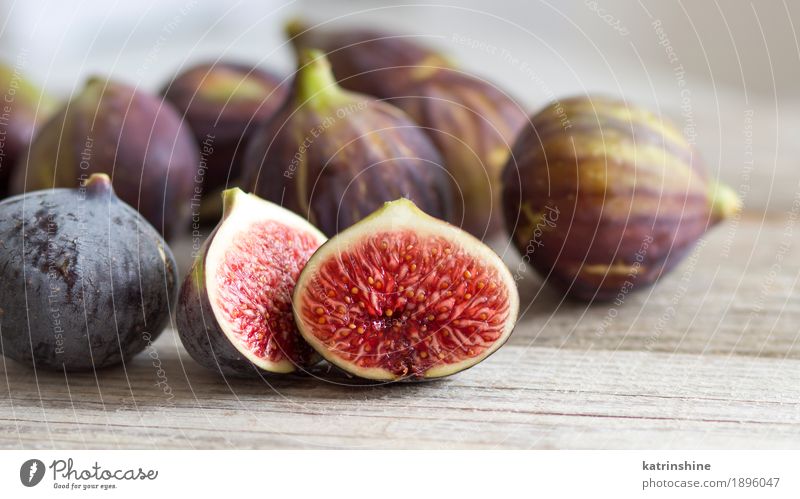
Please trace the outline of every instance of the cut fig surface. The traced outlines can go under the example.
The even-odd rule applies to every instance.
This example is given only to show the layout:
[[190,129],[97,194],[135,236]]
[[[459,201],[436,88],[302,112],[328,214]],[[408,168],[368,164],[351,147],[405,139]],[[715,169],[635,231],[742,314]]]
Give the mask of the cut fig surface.
[[434,378],[450,375],[477,364],[501,346],[509,336],[517,319],[519,298],[513,279],[505,265],[493,251],[471,235],[447,223],[426,215],[409,200],[403,199],[387,204],[367,218],[331,239],[312,256],[298,281],[294,296],[294,311],[299,331],[309,344],[331,363],[356,376],[378,380]]
[[203,365],[227,374],[255,374],[259,370],[276,373],[288,373],[309,365],[317,357],[297,332],[292,313],[292,295],[297,277],[312,253],[325,241],[325,237],[304,219],[280,207],[237,189],[225,191],[225,206],[223,219],[209,238],[182,288],[177,319],[180,336],[189,353]]

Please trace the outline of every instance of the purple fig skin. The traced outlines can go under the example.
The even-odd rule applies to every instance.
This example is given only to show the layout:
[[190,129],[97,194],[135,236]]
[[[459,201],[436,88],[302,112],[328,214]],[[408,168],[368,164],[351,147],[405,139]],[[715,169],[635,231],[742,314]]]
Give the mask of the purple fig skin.
[[94,174],[81,189],[49,189],[12,197],[0,203],[0,336],[0,354],[33,368],[73,372],[105,368],[119,364],[129,359],[155,341],[169,321],[170,309],[175,303],[178,281],[176,264],[169,247],[153,227],[138,213],[115,196],[108,176]]
[[[312,28],[300,20],[293,20],[286,27],[286,33],[296,50],[315,49],[323,51],[328,59],[340,84],[349,90],[385,99],[403,95],[405,81],[413,77],[420,67],[433,68],[452,68],[450,61],[443,55],[418,43],[411,37],[405,37],[395,34],[366,29],[346,29]],[[374,75],[375,70],[380,70],[380,75]]]
[[122,83],[93,78],[87,82],[82,92],[44,125],[30,146],[26,163],[19,165],[12,181],[12,190],[17,193],[55,187],[76,187],[92,173],[105,173],[110,175],[119,198],[138,210],[167,240],[187,229],[199,160],[197,144],[173,107],[160,99]]
[[[325,239],[321,233],[301,218],[280,207],[243,192],[238,187],[223,191],[224,202],[222,218],[202,247],[182,285],[179,295],[176,316],[176,324],[181,341],[191,357],[201,365],[224,376],[245,377],[297,374],[319,361],[318,357],[297,332],[286,329],[295,325],[290,311],[280,305],[268,305],[259,312],[273,317],[276,323],[259,332],[264,339],[269,334],[288,335],[278,340],[273,336],[267,341],[279,341],[286,349],[279,358],[255,355],[251,357],[239,350],[236,345],[249,349],[246,339],[236,337],[242,332],[233,325],[232,337],[226,333],[219,321],[229,320],[221,310],[218,317],[211,302],[212,291],[219,292],[230,283],[218,274],[220,262],[215,264],[210,253],[216,253],[222,261],[232,251],[246,251],[236,245],[243,231],[249,231],[255,224],[266,221],[276,221],[297,231],[298,238],[307,238],[308,248],[289,235],[287,241],[289,258],[307,258]],[[285,289],[282,295],[281,287],[297,277],[284,272],[281,282],[271,285],[242,271],[237,276],[237,294],[253,285],[259,288],[251,290],[254,295],[267,296],[290,307],[291,289]],[[279,251],[275,245],[278,234],[270,233],[257,244],[272,251]],[[297,262],[302,267],[305,263],[296,260],[292,263],[274,264],[286,272],[291,272],[288,268]]]
[[523,257],[551,284],[573,298],[586,301],[609,301],[651,285],[681,261],[707,229],[740,210],[740,202],[734,192],[710,179],[700,156],[674,125],[645,110],[617,100],[601,97],[576,97],[552,104],[531,118],[531,125],[520,134],[503,173],[503,194],[505,219],[513,240]]
[[481,239],[499,234],[503,226],[500,177],[517,133],[527,121],[526,113],[508,96],[492,84],[456,70],[439,69],[434,76],[408,80],[403,93],[386,101],[403,110],[416,122],[422,125],[441,153],[448,170],[457,184],[461,198],[456,197],[454,219],[461,222],[461,227]]
[[452,200],[451,182],[442,166],[442,159],[432,142],[405,113],[391,105],[363,95],[342,91],[333,80],[328,63],[321,54],[311,51],[301,57],[301,66],[292,88],[292,94],[283,108],[257,132],[248,149],[245,161],[245,185],[259,196],[288,208],[306,218],[329,237],[352,225],[382,206],[386,202],[405,196],[414,201],[420,209],[437,218],[450,220]]
[[424,129],[441,153],[448,171],[457,187],[454,191],[453,222],[479,238],[498,235],[502,230],[502,204],[500,198],[500,176],[517,133],[527,121],[527,114],[510,96],[488,81],[460,71],[445,57],[416,43],[412,38],[366,30],[338,30],[322,28],[309,28],[299,21],[287,25],[287,33],[296,50],[315,48],[326,52],[331,61],[335,77],[344,89],[376,96],[403,110]]
[[218,372],[224,376],[239,377],[253,377],[265,372],[259,369],[235,348],[220,327],[215,318],[203,281],[207,250],[216,235],[216,228],[208,238],[201,250],[200,260],[193,265],[180,289],[176,314],[176,325],[182,344],[193,359],[207,369]]
[[41,90],[28,81],[14,68],[0,64],[0,92],[5,108],[4,119],[0,120],[0,200],[9,194],[9,184],[11,180],[13,170],[28,147],[37,130],[55,109],[55,101]]
[[213,196],[215,202],[221,198],[218,191],[239,180],[242,167],[242,157],[252,134],[257,127],[275,114],[286,98],[288,92],[282,78],[267,71],[236,62],[217,62],[196,65],[181,73],[162,90],[161,94],[167,101],[171,102],[187,122],[198,144],[210,146],[211,152],[204,151],[207,165],[203,183],[204,196]]

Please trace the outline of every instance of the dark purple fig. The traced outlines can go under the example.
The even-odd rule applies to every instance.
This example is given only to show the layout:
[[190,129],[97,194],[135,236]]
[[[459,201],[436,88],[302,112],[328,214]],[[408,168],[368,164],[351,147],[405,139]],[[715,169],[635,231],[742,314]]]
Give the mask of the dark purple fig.
[[450,180],[441,165],[441,158],[428,137],[400,110],[388,104],[366,96],[341,90],[333,79],[328,62],[320,52],[303,51],[290,98],[284,107],[256,133],[246,154],[245,184],[261,197],[283,205],[306,217],[329,236],[355,223],[388,201],[401,197],[409,197],[424,211],[435,217],[448,219],[451,202]]
[[215,224],[221,213],[221,190],[239,180],[244,152],[253,131],[276,112],[286,99],[286,86],[281,86],[282,78],[269,72],[243,64],[228,62],[216,62],[196,65],[181,73],[160,92],[183,116],[200,147],[202,167],[199,171],[201,175],[204,206]]
[[733,191],[710,178],[698,153],[673,124],[646,110],[617,100],[598,97],[576,97],[552,104],[531,118],[532,124],[520,134],[503,174],[503,195],[506,223],[525,263],[529,263],[551,283],[572,296],[584,300],[611,300],[651,284],[681,261],[707,229],[740,210],[740,201]]
[[161,333],[169,318],[170,305],[176,299],[177,283],[176,266],[171,251],[159,234],[140,214],[117,198],[106,175],[96,174],[78,189],[49,189],[12,197],[0,203],[0,283],[0,352],[6,357],[39,368],[73,371],[97,369],[121,363],[141,351]]
[[[390,98],[402,95],[406,80],[419,78],[417,73],[424,72],[440,67],[447,68],[453,67],[445,56],[416,42],[412,37],[366,29],[336,29],[312,28],[297,18],[286,25],[286,32],[296,49],[317,49],[325,52],[338,80],[348,79],[339,83],[344,87],[356,92],[368,94],[381,98]],[[380,70],[380,75],[373,74],[376,70]]]
[[9,185],[13,170],[28,147],[38,128],[52,113],[55,109],[56,103],[40,89],[24,78],[17,69],[0,63],[0,91],[3,104],[0,114],[0,199],[6,197],[9,191]]
[[234,188],[224,191],[224,216],[204,245],[181,289],[176,320],[181,341],[192,357],[203,366],[226,375],[256,376],[262,373],[288,373],[303,369],[319,359],[299,335],[292,315],[292,295],[297,277],[311,255],[325,240],[325,236],[301,217],[279,206]]
[[135,208],[168,239],[187,228],[199,159],[196,143],[174,108],[160,99],[124,84],[93,78],[87,82],[84,90],[43,126],[30,147],[26,163],[20,164],[15,173],[12,185],[14,192],[19,193],[54,187],[76,187],[94,173],[105,173],[111,176],[117,195],[124,201]]
[[287,30],[295,49],[316,48],[329,53],[335,77],[344,88],[377,96],[402,109],[426,131],[441,153],[446,167],[458,187],[455,192],[454,221],[461,223],[462,227],[478,237],[496,234],[502,227],[500,195],[500,175],[516,135],[527,119],[525,111],[503,91],[488,81],[458,70],[442,56],[417,44],[408,37],[362,30],[335,31],[322,28],[308,29],[296,21],[288,26]]

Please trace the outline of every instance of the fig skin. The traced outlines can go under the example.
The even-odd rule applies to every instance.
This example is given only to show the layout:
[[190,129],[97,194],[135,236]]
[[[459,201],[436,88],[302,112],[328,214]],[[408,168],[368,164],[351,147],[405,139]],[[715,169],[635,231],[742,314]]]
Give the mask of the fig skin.
[[408,80],[402,93],[387,101],[403,110],[425,129],[441,153],[448,171],[457,184],[461,200],[456,199],[454,221],[461,221],[461,227],[481,239],[502,233],[503,224],[500,177],[517,133],[527,120],[525,113],[510,97],[493,84],[457,70],[439,69],[434,75]]
[[[390,98],[403,94],[405,81],[413,77],[420,67],[433,68],[447,68],[454,67],[446,56],[413,41],[412,37],[404,37],[396,34],[367,29],[328,29],[308,26],[305,22],[299,19],[294,19],[285,26],[286,34],[297,51],[308,49],[316,49],[324,51],[340,84],[351,91],[370,95],[381,98]],[[373,74],[377,70],[381,70],[379,75]]]
[[214,216],[213,223],[217,222],[221,213],[221,190],[236,184],[240,179],[243,156],[250,138],[257,126],[273,116],[283,103],[288,92],[282,78],[268,71],[236,62],[223,61],[198,64],[182,72],[161,90],[161,95],[175,107],[185,120],[199,145],[206,164],[202,185],[204,202],[216,206],[206,208]]
[[[220,237],[220,231],[229,223],[238,223],[233,219],[235,210],[243,210],[250,216],[248,223],[256,221],[261,212],[268,211],[271,218],[287,225],[292,225],[317,239],[318,246],[326,240],[325,236],[302,218],[282,208],[247,194],[236,187],[223,191],[224,209],[222,218],[203,245],[180,289],[176,314],[176,324],[181,342],[192,358],[202,366],[225,376],[238,377],[251,377],[279,375],[294,373],[318,362],[318,358],[298,335],[297,339],[308,352],[308,365],[296,366],[293,362],[284,360],[281,365],[267,360],[258,361],[236,347],[223,329],[217,318],[206,283],[210,247],[217,242],[227,242],[231,240],[231,233]],[[270,289],[264,289],[265,294]]]
[[405,196],[415,201],[422,210],[438,218],[449,219],[452,201],[451,182],[443,167],[441,157],[428,137],[399,109],[370,97],[341,90],[333,79],[327,59],[318,51],[305,51],[301,54],[299,69],[285,106],[256,132],[246,154],[245,183],[256,195],[282,205],[303,216],[329,236],[349,227],[390,200]]
[[706,230],[740,210],[740,201],[734,192],[709,177],[699,155],[675,126],[644,109],[610,98],[593,96],[572,98],[553,103],[531,118],[531,125],[520,134],[503,173],[503,196],[506,223],[518,250],[547,281],[571,297],[586,301],[608,301],[651,285],[683,259]]
[[494,236],[502,232],[502,204],[500,200],[500,176],[517,133],[527,121],[527,113],[505,92],[490,81],[461,71],[445,57],[414,42],[411,38],[365,30],[327,30],[323,28],[309,28],[298,20],[287,26],[286,31],[295,49],[316,48],[327,52],[336,78],[343,88],[376,96],[403,110],[425,130],[442,155],[447,169],[457,186],[454,190],[453,221],[478,238]]
[[13,67],[0,63],[0,91],[6,111],[0,122],[0,199],[5,198],[9,193],[9,186],[14,169],[27,149],[37,130],[55,109],[56,102],[39,88],[29,81]]
[[0,348],[4,356],[37,369],[83,371],[113,366],[129,359],[157,338],[169,320],[170,307],[177,295],[177,274],[176,265],[170,249],[155,229],[134,210],[116,197],[107,175],[93,175],[81,189],[50,189],[13,197],[0,203],[0,304]]
[[136,209],[168,239],[187,229],[199,160],[197,144],[173,107],[160,99],[122,83],[92,77],[80,93],[44,125],[30,146],[27,159],[16,169],[12,184],[13,192],[20,193],[54,187],[77,187],[93,173],[110,174],[118,197]]

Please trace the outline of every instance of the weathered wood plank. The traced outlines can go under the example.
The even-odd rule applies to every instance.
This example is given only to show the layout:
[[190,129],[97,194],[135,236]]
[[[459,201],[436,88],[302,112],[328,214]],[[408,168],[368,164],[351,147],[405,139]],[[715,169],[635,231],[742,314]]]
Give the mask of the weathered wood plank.
[[[524,304],[530,304],[509,344],[482,365],[442,382],[394,386],[356,387],[315,380],[225,380],[201,368],[187,357],[173,332],[168,330],[149,350],[124,367],[91,374],[35,373],[9,361],[0,364],[6,383],[0,384],[0,447],[86,448],[194,448],[335,447],[358,448],[435,447],[462,448],[797,447],[800,443],[800,357],[797,345],[800,304],[794,291],[800,271],[799,250],[787,230],[784,216],[766,221],[744,219],[738,226],[713,232],[690,260],[653,290],[627,296],[608,321],[610,305],[592,306],[562,301],[542,286],[538,277],[528,274],[520,281]],[[777,261],[780,270],[768,277]]]
[[800,445],[800,361],[739,358],[635,352],[586,351],[510,346],[479,367],[443,382],[400,386],[348,387],[309,379],[277,382],[230,380],[230,384],[188,362],[183,369],[168,337],[157,345],[171,395],[155,385],[154,367],[147,357],[139,357],[127,367],[129,387],[122,369],[107,371],[99,382],[91,375],[69,376],[69,392],[62,374],[42,373],[37,377],[42,399],[37,396],[37,380],[22,368],[8,366],[9,386],[0,400],[0,443],[3,447],[218,448],[241,447],[509,447],[513,448],[570,447],[702,446],[790,447]]

